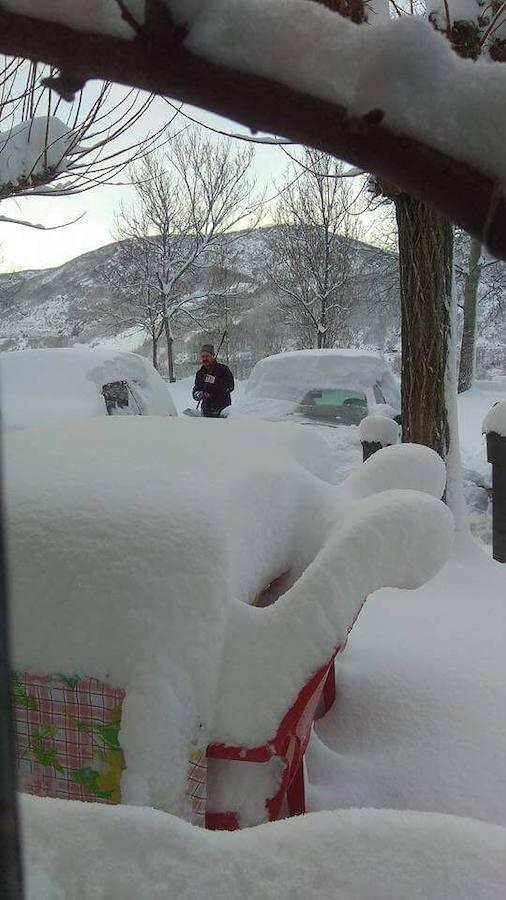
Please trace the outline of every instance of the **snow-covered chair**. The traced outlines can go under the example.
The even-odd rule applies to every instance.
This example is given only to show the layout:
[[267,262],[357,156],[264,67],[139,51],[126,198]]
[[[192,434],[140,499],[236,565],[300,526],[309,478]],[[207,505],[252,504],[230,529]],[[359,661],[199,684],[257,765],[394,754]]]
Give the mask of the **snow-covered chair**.
[[25,788],[49,795],[124,802],[157,807],[195,820],[193,770],[204,761],[213,717],[230,598],[249,603],[264,584],[291,565],[302,511],[311,523],[317,516],[319,475],[328,475],[329,449],[306,432],[259,423],[223,423],[154,417],[104,418],[58,428],[36,429],[8,435],[5,444],[7,509],[12,601],[14,694]]
[[[440,459],[425,448],[407,447],[378,452],[339,492],[341,499],[351,501],[340,508],[341,517],[318,554],[288,591],[268,608],[249,608],[237,603],[230,609],[217,696],[218,700],[213,730],[214,739],[207,751],[210,762],[207,825],[212,828],[231,829],[278,818],[286,801],[289,814],[305,812],[303,758],[320,699],[327,685],[326,706],[333,700],[333,658],[344,648],[349,633],[367,596],[382,587],[416,588],[435,574],[447,559],[452,539],[452,516],[437,498],[444,490],[444,467]],[[381,491],[381,485],[396,480],[405,489]],[[415,483],[425,491],[408,490]]]
[[[225,423],[166,417],[106,417],[60,428],[35,429],[8,435],[5,445],[7,515],[12,603],[14,686],[29,752],[48,764],[55,782],[62,779],[97,798],[155,807],[195,820],[205,798],[192,796],[191,773],[209,745],[219,743],[254,749],[273,739],[299,693],[340,647],[362,600],[376,586],[395,583],[393,571],[371,585],[355,582],[336,594],[334,550],[339,552],[355,513],[369,506],[318,478],[328,476],[329,455],[325,444],[303,429],[241,421]],[[291,753],[290,782],[307,735],[306,723],[312,721],[315,687],[303,716],[286,720],[292,749],[282,748],[279,771],[273,779],[272,760],[255,773],[269,771],[273,787],[248,782],[244,788],[259,803],[258,822],[265,818],[265,800],[277,794],[286,754]],[[266,610],[249,606],[261,588],[286,571],[291,588]],[[62,760],[57,748],[76,736],[90,738],[93,765],[86,761]],[[444,527],[446,511],[434,501],[422,526],[435,534]],[[279,656],[279,670],[273,679],[279,691],[273,704],[260,676]],[[437,556],[421,567],[421,578],[444,558],[446,543],[442,537]],[[412,494],[413,507],[423,519],[425,497]],[[353,533],[361,541],[368,531],[365,518]],[[36,716],[50,704],[54,714],[49,722]],[[405,516],[402,525],[409,540],[416,533]],[[266,702],[265,715],[254,715],[259,698]],[[235,728],[242,714],[250,729]],[[276,799],[271,815],[280,813]]]

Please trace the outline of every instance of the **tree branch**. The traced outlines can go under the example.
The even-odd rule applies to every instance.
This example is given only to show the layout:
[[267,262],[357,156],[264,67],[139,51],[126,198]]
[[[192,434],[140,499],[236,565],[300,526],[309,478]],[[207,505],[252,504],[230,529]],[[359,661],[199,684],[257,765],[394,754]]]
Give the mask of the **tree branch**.
[[49,231],[62,229],[78,222],[86,215],[83,213],[70,221],[61,223],[53,226],[44,225],[39,223],[34,223],[28,220],[23,220],[8,216],[0,215],[0,223],[14,224],[39,230]]
[[248,126],[254,131],[270,132],[329,153],[395,184],[397,188],[428,202],[485,244],[494,256],[506,260],[506,203],[498,180],[474,166],[464,163],[410,137],[397,133],[373,116],[351,117],[343,106],[319,99],[270,79],[214,64],[189,52],[183,45],[181,29],[172,28],[157,37],[151,29],[142,41],[138,36],[132,40],[75,31],[63,25],[3,11],[0,3],[0,51],[8,55],[46,62],[81,80],[97,78],[134,86],[199,106]]

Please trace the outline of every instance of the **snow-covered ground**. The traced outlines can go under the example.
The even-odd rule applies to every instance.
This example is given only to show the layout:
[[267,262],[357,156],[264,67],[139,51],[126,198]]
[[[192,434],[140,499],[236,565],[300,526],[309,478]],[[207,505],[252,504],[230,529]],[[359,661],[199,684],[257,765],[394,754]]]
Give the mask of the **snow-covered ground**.
[[338,702],[318,727],[307,759],[311,785],[310,806],[311,810],[362,807],[435,811],[470,817],[506,826],[504,798],[506,791],[506,723],[504,718],[506,662],[505,604],[506,596],[506,568],[467,546],[460,550],[440,574],[416,592],[386,590],[378,592],[365,606],[337,667]]
[[125,808],[25,798],[22,809],[25,829],[25,850],[28,867],[27,900],[226,900],[430,900],[502,900],[506,881],[506,829],[451,816],[381,810],[346,810],[292,819],[230,834],[207,832],[155,810]]
[[[461,538],[449,563],[431,581],[414,591],[387,588],[370,595],[336,667],[337,698],[333,709],[318,724],[307,754],[309,816],[231,835],[207,833],[160,811],[128,807],[117,809],[57,801],[26,800],[22,803],[29,900],[171,900],[176,894],[195,900],[248,896],[262,900],[500,900],[506,877],[506,768],[506,724],[504,719],[506,662],[504,614],[506,571],[469,539]],[[135,461],[154,453],[164,474],[162,446],[187,474],[170,489],[193,494],[203,528],[210,513],[226,534],[231,563],[219,565],[215,578],[204,572],[203,585],[215,584],[218,607],[225,593],[218,578],[234,575],[234,595],[255,594],[260,542],[273,554],[284,533],[274,515],[281,515],[312,547],[327,525],[329,496],[347,491],[329,488],[299,468],[293,485],[293,462],[268,447],[267,431],[286,428],[248,420],[203,423],[163,419],[167,435],[161,445],[144,431],[158,420],[118,419],[112,425],[131,434],[122,444]],[[413,497],[402,514],[414,513],[397,533],[394,555],[388,541],[395,509],[384,515],[381,498],[371,498],[381,524],[362,537],[354,529],[352,507],[344,516],[350,539],[344,547],[339,533],[312,577],[310,565],[298,582],[310,600],[304,632],[331,625],[330,607],[315,614],[317,597],[340,596],[336,609],[351,610],[372,588],[354,588],[352,576],[369,572],[384,577],[389,558],[395,558],[399,580],[378,580],[376,584],[408,584],[403,575],[426,565],[429,545],[446,556],[439,535]],[[224,712],[243,730],[247,709],[256,723],[275,685],[266,680],[273,659],[279,672],[282,658],[269,650],[276,618],[295,601],[293,629],[301,614],[293,587],[273,608],[272,628],[261,635],[259,612],[242,603],[225,632],[226,654],[217,685],[216,717],[224,728]],[[478,385],[460,400],[463,458],[484,476],[488,476],[480,422],[493,402],[504,394],[504,384]],[[299,427],[286,429],[297,436],[313,430],[329,442],[334,452],[333,480],[341,482],[352,468],[362,471],[358,428]],[[225,447],[231,470],[252,450],[259,483],[247,477],[240,489],[225,492],[218,481],[206,479],[202,466],[217,462]],[[191,591],[191,582],[174,583],[174,569],[195,570],[176,542],[171,563],[165,549],[156,565],[170,567],[170,582],[181,606],[181,629],[192,602],[209,606],[209,594]],[[23,491],[20,516],[42,485],[28,483],[19,434],[11,438],[11,467],[17,467]],[[122,527],[126,529],[127,511],[140,526],[153,464],[146,462],[146,474],[138,470],[140,496],[129,512],[127,492],[121,492]],[[145,574],[120,533],[122,591]],[[203,648],[224,635],[224,622],[209,608]],[[170,386],[179,411],[192,406],[190,378]],[[307,646],[299,648],[287,623],[285,668],[300,663]],[[296,482],[305,503],[318,494],[317,509],[303,515],[293,513]],[[100,447],[103,487],[90,502],[101,505],[105,489],[114,490]],[[64,460],[74,458],[48,430],[46,440],[58,446],[60,482],[65,474]],[[228,698],[242,681],[252,694],[239,707]],[[247,628],[247,640],[241,652],[233,635],[240,616]],[[67,565],[59,552],[58,563],[36,571],[38,582]],[[178,422],[195,440],[177,449],[171,436],[179,432]],[[386,487],[378,455],[365,465],[377,470],[377,489]],[[20,550],[18,579],[27,575],[26,559],[43,557]],[[58,522],[53,513],[41,536],[57,549],[60,543],[47,537]],[[384,452],[383,460],[418,451],[398,446]],[[154,549],[157,538],[145,533],[137,543]],[[109,440],[110,420],[93,426]],[[206,431],[206,455],[202,458],[197,435]],[[230,486],[229,470],[221,463],[222,484]],[[81,547],[91,536],[70,531]],[[145,443],[141,454],[132,440],[135,432]],[[157,476],[153,503],[160,504],[160,480]],[[111,578],[110,560],[104,560],[104,577]],[[68,464],[68,477],[75,483],[76,467]],[[184,647],[175,642],[180,659],[185,659]],[[403,466],[389,467],[401,479]],[[214,457],[211,431],[219,445]],[[170,527],[180,529],[178,512]],[[260,489],[270,469],[274,477]],[[172,500],[160,506],[175,511]],[[282,684],[293,686],[293,673]]]
[[[471,390],[459,396],[459,423],[465,495],[468,506],[471,530],[484,544],[491,545],[491,466],[487,463],[485,438],[482,434],[482,425],[485,415],[496,401],[506,399],[506,377],[491,381],[477,381]],[[319,433],[329,444],[334,460],[334,482],[339,483],[361,464],[362,456],[359,426],[329,426],[305,424],[297,426]],[[191,396],[194,378],[186,378],[170,385],[170,391],[180,414],[187,408],[194,409],[196,405]],[[243,397],[246,382],[238,382],[232,399],[236,403]]]

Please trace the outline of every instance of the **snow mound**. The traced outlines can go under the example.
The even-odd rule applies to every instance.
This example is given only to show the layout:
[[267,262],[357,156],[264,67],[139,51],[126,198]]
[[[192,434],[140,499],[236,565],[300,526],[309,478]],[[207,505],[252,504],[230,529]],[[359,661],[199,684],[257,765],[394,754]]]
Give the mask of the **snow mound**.
[[496,433],[503,437],[506,437],[506,401],[497,401],[492,407],[487,414],[483,422],[483,427],[482,429],[484,433]]
[[360,435],[361,442],[381,443],[384,447],[391,445],[397,444],[399,437],[399,426],[393,419],[382,415],[372,415],[364,418],[359,425]]
[[424,446],[415,444],[396,444],[382,449],[374,454],[358,469],[349,476],[342,486],[343,492],[357,498],[364,498],[382,491],[393,489],[404,489],[422,492],[441,499],[445,489],[446,479],[446,469],[443,461],[436,452]]
[[[287,459],[291,458],[316,477],[327,482],[332,480],[334,465],[332,451],[329,445],[320,434],[313,430],[298,427],[293,424],[282,422],[270,427],[276,440],[276,444],[285,455]],[[250,436],[252,448],[256,447],[266,433],[264,424],[237,417],[233,422],[234,426]],[[225,427],[229,427],[228,423]]]
[[[337,667],[338,702],[317,725],[318,740],[311,742],[306,758],[310,785],[308,807],[312,810],[357,807],[428,810],[484,820],[506,827],[506,725],[504,710],[506,703],[506,640],[504,617],[506,590],[506,567],[490,559],[472,544],[458,548],[440,574],[414,593],[384,589],[366,604]],[[427,898],[447,896],[427,891]]]
[[106,415],[106,409],[101,390],[103,385],[115,381],[126,380],[139,408],[144,414],[176,416],[177,412],[165,382],[147,360],[133,353],[76,346],[72,348],[58,349],[26,350],[0,353],[0,362],[3,427],[9,430],[59,424]]
[[430,813],[354,810],[314,814],[234,833],[205,832],[158,811],[23,797],[21,805],[24,856],[27,876],[27,900],[166,900],[175,896],[194,900],[221,900],[246,896],[256,900],[381,900],[436,900],[499,900],[506,882],[506,829],[481,822]]

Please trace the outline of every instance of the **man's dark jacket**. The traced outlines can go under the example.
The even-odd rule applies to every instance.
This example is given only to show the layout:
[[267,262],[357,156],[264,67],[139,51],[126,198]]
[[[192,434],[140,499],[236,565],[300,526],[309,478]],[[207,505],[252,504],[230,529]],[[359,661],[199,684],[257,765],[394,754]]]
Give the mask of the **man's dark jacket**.
[[[211,417],[218,417],[221,411],[231,405],[231,393],[234,389],[234,378],[231,371],[226,365],[217,362],[209,369],[203,366],[196,372],[195,384],[193,390],[193,398],[197,399],[196,395],[201,392],[211,395],[209,397],[202,400],[202,412],[204,416]],[[212,376],[214,379],[214,383],[206,382],[206,376]]]

